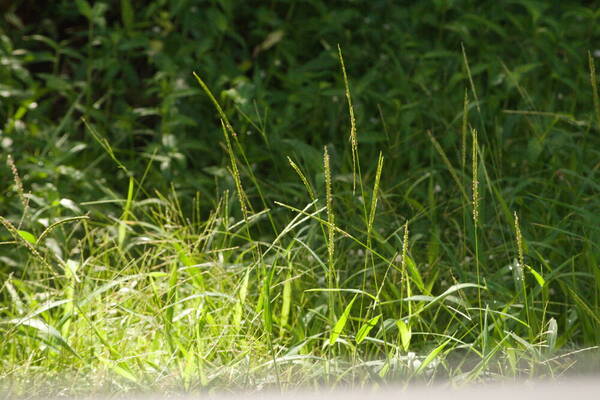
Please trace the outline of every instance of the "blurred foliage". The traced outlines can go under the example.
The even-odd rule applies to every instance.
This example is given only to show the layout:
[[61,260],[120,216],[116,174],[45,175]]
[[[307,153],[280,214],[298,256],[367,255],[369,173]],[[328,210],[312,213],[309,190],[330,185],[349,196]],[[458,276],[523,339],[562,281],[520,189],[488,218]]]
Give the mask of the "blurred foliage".
[[[444,146],[457,146],[456,121],[467,84],[460,46],[464,43],[484,116],[472,124],[485,124],[488,141],[499,147],[523,138],[519,116],[499,116],[500,109],[557,110],[585,119],[591,112],[585,54],[600,40],[599,10],[594,10],[592,2],[570,1],[552,2],[524,0],[502,2],[454,1],[409,2],[384,0],[370,1],[275,1],[193,0],[117,1],[58,0],[43,4],[33,1],[2,1],[0,114],[2,151],[14,154],[30,186],[43,187],[42,194],[83,200],[98,199],[106,189],[124,190],[127,178],[107,179],[116,170],[86,130],[79,117],[85,116],[109,142],[128,169],[140,176],[150,159],[155,159],[152,184],[161,190],[172,182],[179,192],[199,191],[212,198],[214,181],[224,175],[220,128],[214,109],[194,82],[191,72],[196,70],[223,102],[240,132],[251,161],[265,180],[279,180],[291,171],[281,161],[286,153],[298,157],[314,175],[320,170],[321,145],[330,144],[340,151],[347,146],[347,117],[337,56],[337,44],[342,48],[348,65],[364,158],[369,161],[382,146],[402,171],[428,164],[429,144],[422,134],[425,128],[442,133]],[[543,149],[532,149],[528,156],[540,157]],[[1,210],[6,214],[7,200],[3,194]]]

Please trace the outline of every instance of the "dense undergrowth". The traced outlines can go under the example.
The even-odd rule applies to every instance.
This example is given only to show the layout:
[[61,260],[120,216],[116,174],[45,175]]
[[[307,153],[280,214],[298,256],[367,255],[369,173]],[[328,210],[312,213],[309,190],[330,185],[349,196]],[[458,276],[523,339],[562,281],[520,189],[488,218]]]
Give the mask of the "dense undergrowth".
[[577,364],[570,354],[594,350],[600,343],[599,194],[600,107],[595,66],[599,11],[576,2],[548,3],[524,0],[498,5],[466,1],[436,1],[432,3],[290,1],[257,2],[213,1],[90,2],[64,1],[30,15],[26,1],[2,5],[0,143],[5,154],[0,192],[0,390],[23,396],[86,393],[138,390],[183,391],[278,388],[306,386],[449,380],[456,383],[565,374]]

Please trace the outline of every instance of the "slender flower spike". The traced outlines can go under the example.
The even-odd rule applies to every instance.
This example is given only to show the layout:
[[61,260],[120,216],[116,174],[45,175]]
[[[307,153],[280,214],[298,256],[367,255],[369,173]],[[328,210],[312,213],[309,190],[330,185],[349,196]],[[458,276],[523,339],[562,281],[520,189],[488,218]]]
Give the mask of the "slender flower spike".
[[479,217],[479,202],[478,183],[478,147],[477,130],[472,128],[472,196],[473,216],[474,224],[477,225]]
[[524,258],[523,245],[522,234],[520,228],[519,219],[518,215],[515,210],[514,215],[515,227],[515,231],[518,251],[518,262],[520,267],[523,268],[525,264],[524,263]]
[[328,224],[328,252],[330,265],[330,269],[333,263],[335,250],[334,243],[335,218],[333,210],[333,205],[332,184],[330,163],[330,159],[327,148],[325,145],[324,150],[324,167],[326,195],[326,204]]
[[350,135],[352,157],[353,179],[353,193],[356,188],[356,177],[358,165],[358,143],[356,127],[356,122],[352,102],[348,80],[347,74],[342,54],[341,48],[338,44],[338,50],[339,58],[342,70],[344,83],[345,87],[345,95],[347,99],[348,106],[351,126]]

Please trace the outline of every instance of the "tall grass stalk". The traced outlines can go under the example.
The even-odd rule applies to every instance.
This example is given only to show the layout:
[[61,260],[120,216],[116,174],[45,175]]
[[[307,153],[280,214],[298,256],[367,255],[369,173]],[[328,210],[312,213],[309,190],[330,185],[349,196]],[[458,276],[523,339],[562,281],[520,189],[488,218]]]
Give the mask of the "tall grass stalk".
[[590,82],[592,87],[593,101],[597,125],[600,131],[600,99],[598,89],[596,70],[595,66],[595,62],[591,52],[588,51],[588,56],[590,75]]
[[[224,111],[210,89],[200,77],[200,76],[193,71],[193,75],[197,82],[213,104],[224,126],[226,131],[230,132],[236,146],[236,149],[239,153],[242,159],[249,177],[256,189],[264,209],[269,209],[268,201],[258,180],[251,166],[251,164],[242,145],[239,140],[238,134],[237,134]],[[274,233],[278,232],[271,214],[266,214],[269,220]],[[229,143],[228,153],[233,151],[233,149]]]
[[9,167],[13,176],[13,180],[16,191],[19,198],[21,202],[23,209],[23,219],[27,213],[27,210],[29,201],[25,194],[22,182],[17,168],[12,156],[9,153],[7,156],[7,164]]
[[379,154],[377,166],[371,199],[369,218],[367,226],[367,235],[368,245],[370,248],[371,240],[371,231],[372,233],[377,207],[378,197],[381,175],[383,168],[384,157],[381,152]]
[[468,106],[469,104],[468,93],[466,89],[465,90],[463,108],[462,122],[461,129],[461,167],[463,174],[466,166],[467,152],[467,147],[468,125],[468,118],[469,110]]
[[[412,292],[411,285],[407,270],[407,265],[409,242],[409,234],[408,221],[404,224],[403,235],[402,247],[401,260],[401,265],[400,265],[402,284],[406,292],[406,297],[408,298],[412,296]],[[408,311],[408,315],[412,315],[412,309],[411,302],[407,302]],[[402,308],[400,311],[402,315]]]
[[476,227],[479,222],[479,181],[478,174],[479,176],[478,165],[479,161],[478,152],[478,138],[476,129],[472,129],[472,195],[472,210],[473,222]]
[[482,344],[483,352],[485,353],[487,345],[486,341],[487,333],[484,329],[482,308],[483,306],[481,294],[481,272],[480,265],[479,242],[478,228],[479,224],[479,175],[478,166],[479,162],[478,151],[478,138],[476,129],[471,129],[472,137],[472,208],[473,230],[475,249],[475,257],[477,284],[477,295],[480,326],[483,343]]
[[[375,266],[374,258],[372,252],[373,244],[372,235],[373,227],[377,210],[378,197],[380,188],[380,183],[384,160],[382,153],[380,151],[379,155],[373,188],[371,197],[371,201],[367,226],[367,231],[366,235],[367,237],[366,246],[367,250],[365,256],[363,271],[362,288],[363,292],[367,290],[367,271],[369,267],[369,263],[370,261],[375,287],[381,286],[383,288],[384,282],[379,283],[377,277],[377,270]],[[374,307],[367,311],[365,318],[370,318],[370,311],[374,310]],[[362,312],[364,295],[361,299],[361,310]],[[372,305],[376,306],[376,303]]]
[[[406,314],[403,312],[404,302],[400,302],[399,317],[396,321],[396,325],[398,329],[398,341],[399,347],[408,353],[411,344],[412,334],[413,312],[412,302],[408,300],[407,305],[408,310]],[[409,235],[408,220],[404,225],[404,229],[400,264],[401,278],[401,288],[400,292],[401,296],[405,293],[405,299],[410,299],[412,296],[412,291],[410,278],[407,270],[408,258]]]
[[[341,48],[338,43],[338,51],[339,59],[342,70],[343,78],[345,89],[345,95],[347,100],[350,119],[350,138],[351,144],[352,164],[353,186],[353,191],[356,190],[357,175],[361,177],[360,163],[358,155],[358,142],[355,117],[352,102],[348,79]],[[359,180],[361,185],[362,187],[362,180]]]
[[456,170],[450,161],[448,157],[442,147],[437,140],[428,129],[426,132],[434,147],[442,159],[453,179],[457,185],[465,201],[469,202],[469,198],[466,190]]
[[325,181],[326,202],[327,220],[327,251],[328,257],[327,282],[329,291],[329,313],[332,318],[334,314],[334,294],[331,290],[336,287],[335,282],[335,215],[333,207],[332,176],[331,176],[330,157],[326,145],[324,148],[323,162]]
[[227,151],[230,161],[230,172],[233,178],[238,196],[238,198],[243,217],[247,224],[250,213],[251,207],[248,200],[242,184],[241,178],[238,167],[236,158],[232,148],[231,143],[225,121],[221,120],[222,128],[223,135],[226,143],[226,147]]
[[527,293],[525,277],[525,269],[527,268],[524,257],[524,248],[518,213],[514,211],[514,226],[518,258],[515,266],[518,283],[521,291],[523,304],[525,309],[525,314],[528,326],[529,326],[529,339],[534,339],[534,331],[532,316],[530,310],[529,297]]
[[461,43],[461,47],[464,65],[467,73],[467,77],[469,81],[470,85],[476,104],[475,104],[479,114],[481,115],[480,102],[477,93],[475,85],[473,79],[469,63],[465,47],[464,48],[464,43]]
[[316,196],[315,191],[310,183],[304,174],[295,162],[288,156],[287,158],[290,165],[298,175],[306,189],[311,201],[315,202],[317,200]]

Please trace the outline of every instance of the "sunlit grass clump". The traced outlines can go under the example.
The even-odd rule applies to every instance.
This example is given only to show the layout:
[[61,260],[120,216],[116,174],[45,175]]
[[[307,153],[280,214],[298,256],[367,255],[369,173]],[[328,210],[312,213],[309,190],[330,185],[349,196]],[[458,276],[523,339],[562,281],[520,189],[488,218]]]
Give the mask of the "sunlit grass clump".
[[[550,260],[544,255],[552,246],[531,242],[526,234],[536,222],[524,218],[511,185],[528,185],[528,181],[508,181],[493,172],[500,155],[470,123],[471,104],[467,95],[462,109],[458,158],[446,151],[436,134],[424,130],[436,165],[413,182],[400,185],[403,172],[388,168],[384,156],[361,164],[360,129],[356,125],[349,81],[340,50],[339,54],[349,112],[349,154],[323,147],[321,171],[314,176],[292,157],[286,159],[298,178],[293,195],[270,200],[233,125],[200,76],[195,77],[218,110],[232,191],[224,190],[208,214],[202,196],[182,198],[175,193],[148,193],[145,178],[129,172],[109,143],[86,121],[90,133],[129,178],[128,192],[111,199],[83,203],[63,202],[73,215],[66,218],[37,207],[19,178],[18,157],[8,159],[22,210],[21,220],[0,219],[8,239],[2,243],[3,282],[0,288],[0,390],[16,393],[86,393],[137,390],[182,391],[312,387],[322,384],[360,386],[370,383],[448,380],[457,383],[560,374],[571,366],[566,355],[574,345],[591,346],[597,338],[600,276],[594,263],[597,245],[585,236],[545,225],[548,235],[576,236],[580,250]],[[465,53],[465,63],[473,98],[477,98]],[[413,196],[414,187],[423,185],[424,197]]]

